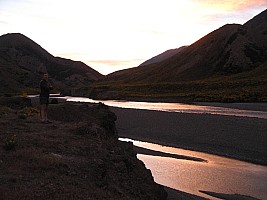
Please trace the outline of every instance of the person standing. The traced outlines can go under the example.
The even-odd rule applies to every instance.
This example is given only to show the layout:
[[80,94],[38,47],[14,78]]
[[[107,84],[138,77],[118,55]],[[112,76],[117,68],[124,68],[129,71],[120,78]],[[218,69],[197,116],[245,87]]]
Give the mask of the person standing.
[[50,89],[51,91],[53,89],[52,85],[48,82],[48,73],[44,73],[43,75],[43,79],[40,82],[40,94],[39,98],[40,102],[40,114],[41,122],[44,123],[50,123],[47,116],[48,114],[48,107],[49,101]]

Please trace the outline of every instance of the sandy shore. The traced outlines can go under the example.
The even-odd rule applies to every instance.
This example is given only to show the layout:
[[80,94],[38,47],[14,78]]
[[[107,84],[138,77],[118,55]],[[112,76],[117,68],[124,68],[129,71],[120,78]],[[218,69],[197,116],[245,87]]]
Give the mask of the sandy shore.
[[141,110],[117,108],[112,107],[110,108],[117,116],[116,126],[120,137],[126,137],[138,140],[152,142],[165,145],[183,148],[216,154],[247,161],[258,164],[267,165],[267,148],[266,144],[267,138],[267,120],[263,119],[242,117],[226,116],[202,114],[171,113],[156,111]]

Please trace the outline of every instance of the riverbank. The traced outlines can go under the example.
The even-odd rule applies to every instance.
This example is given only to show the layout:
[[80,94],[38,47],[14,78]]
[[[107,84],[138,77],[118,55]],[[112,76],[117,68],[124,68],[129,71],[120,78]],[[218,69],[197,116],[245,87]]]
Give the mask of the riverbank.
[[228,157],[263,165],[267,165],[267,160],[266,156],[267,152],[265,141],[267,141],[267,120],[265,119],[243,117],[227,116],[203,114],[174,113],[155,111],[118,108],[113,107],[110,109],[116,114],[117,118],[116,124],[119,136],[127,138],[161,144],[163,145],[200,151]]
[[102,104],[68,103],[49,105],[49,113],[50,123],[41,123],[39,119],[39,112],[37,108],[30,106],[31,101],[26,98],[13,98],[9,99],[5,98],[0,100],[0,142],[0,199],[72,199],[133,199],[157,199],[162,200],[166,199],[166,193],[161,186],[155,183],[151,174],[150,170],[146,169],[144,164],[136,157],[132,144],[119,141],[115,125],[116,116],[110,111],[108,107]]

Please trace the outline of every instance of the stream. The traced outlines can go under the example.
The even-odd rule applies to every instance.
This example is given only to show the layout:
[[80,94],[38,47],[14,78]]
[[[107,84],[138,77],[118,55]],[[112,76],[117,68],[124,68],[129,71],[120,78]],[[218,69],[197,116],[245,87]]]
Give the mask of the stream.
[[212,197],[200,192],[200,190],[225,194],[239,194],[260,199],[267,199],[267,167],[224,157],[200,152],[164,146],[156,144],[133,140],[126,138],[120,138],[121,141],[132,142],[135,146],[171,154],[180,155],[184,155],[203,159],[208,162],[200,162],[181,159],[177,159],[168,157],[163,157],[140,154],[137,155],[138,159],[142,160],[145,164],[147,168],[151,170],[153,176],[155,181],[160,184],[178,190],[211,199],[210,198]]
[[[132,142],[136,146],[148,149],[175,155],[189,156],[203,159],[208,162],[203,162],[160,156],[155,156],[143,154],[137,154],[138,159],[142,160],[148,169],[150,169],[155,181],[160,184],[168,187],[174,189],[211,199],[211,197],[199,191],[206,191],[224,194],[237,194],[244,195],[260,199],[267,199],[267,166],[263,166],[223,157],[199,152],[170,147],[139,141],[132,140],[127,138],[120,138],[121,141]],[[265,111],[245,110],[213,106],[194,105],[177,103],[161,103],[141,102],[119,101],[108,100],[100,101],[82,97],[56,97],[65,99],[68,101],[97,103],[101,102],[109,106],[115,107],[137,109],[153,110],[169,112],[176,112],[202,114],[208,114],[223,115],[245,117],[254,117],[263,119],[267,119],[267,112]]]

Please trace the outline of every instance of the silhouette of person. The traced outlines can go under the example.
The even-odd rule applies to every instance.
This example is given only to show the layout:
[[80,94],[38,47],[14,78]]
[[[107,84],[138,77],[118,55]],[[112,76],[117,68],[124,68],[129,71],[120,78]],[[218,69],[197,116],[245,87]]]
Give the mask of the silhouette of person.
[[43,79],[40,82],[40,94],[39,98],[40,102],[40,114],[41,122],[46,123],[50,123],[50,121],[48,121],[48,116],[47,118],[48,112],[48,106],[49,102],[50,90],[54,89],[53,88],[52,86],[48,81],[48,73],[44,73],[43,75]]

